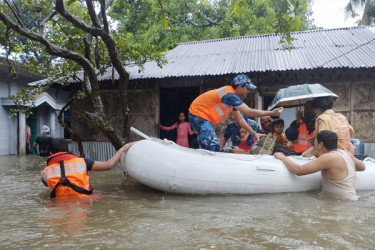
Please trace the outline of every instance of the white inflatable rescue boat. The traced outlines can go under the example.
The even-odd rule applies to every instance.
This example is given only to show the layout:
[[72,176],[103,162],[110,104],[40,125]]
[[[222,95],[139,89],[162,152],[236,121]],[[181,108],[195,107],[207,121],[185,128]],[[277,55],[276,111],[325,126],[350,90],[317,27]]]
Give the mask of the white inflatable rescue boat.
[[[171,141],[148,137],[138,131],[135,131],[147,139],[135,143],[128,151],[125,156],[125,169],[129,176],[143,184],[152,188],[166,192],[184,194],[248,194],[294,192],[302,192],[321,188],[321,176],[320,172],[304,176],[296,176],[289,171],[280,160],[268,155],[251,155],[223,153],[219,153],[182,147]],[[368,190],[375,189],[375,162],[372,158],[365,159],[366,170],[362,172],[357,172],[357,190]],[[302,164],[312,160],[297,156],[290,156],[292,161]]]

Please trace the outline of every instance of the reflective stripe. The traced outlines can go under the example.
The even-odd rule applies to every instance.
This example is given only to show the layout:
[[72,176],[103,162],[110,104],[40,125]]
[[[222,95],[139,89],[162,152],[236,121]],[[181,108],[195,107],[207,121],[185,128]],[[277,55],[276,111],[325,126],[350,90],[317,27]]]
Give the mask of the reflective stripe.
[[228,105],[224,103],[222,103],[223,106],[226,110],[228,114],[232,111],[232,106]]
[[223,88],[219,88],[217,91],[218,94],[220,99],[229,92],[227,90],[225,87],[221,87]]
[[305,134],[299,134],[298,137],[305,138],[309,137]]
[[217,105],[215,105],[215,109],[221,118],[224,120],[227,118],[221,108]]
[[[76,173],[84,173],[86,172],[86,168],[84,164],[80,162],[76,162],[78,163],[66,163],[64,164],[65,168],[65,173],[66,175]],[[42,174],[42,179],[46,181],[49,178],[61,176],[60,166],[58,165],[56,165],[45,170]]]
[[308,145],[308,141],[304,141],[298,140],[297,139],[296,144],[304,145]]
[[42,180],[46,182],[47,182],[47,178],[46,171],[43,171],[42,174]]

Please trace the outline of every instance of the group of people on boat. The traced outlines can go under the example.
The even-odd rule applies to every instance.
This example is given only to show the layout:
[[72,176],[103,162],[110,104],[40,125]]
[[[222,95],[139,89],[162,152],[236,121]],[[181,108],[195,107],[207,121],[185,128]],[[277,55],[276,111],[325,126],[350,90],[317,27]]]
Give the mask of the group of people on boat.
[[[299,111],[296,119],[284,133],[284,121],[279,117],[283,110],[282,106],[271,111],[251,109],[242,101],[251,91],[257,89],[251,82],[249,77],[245,75],[237,75],[230,85],[209,91],[196,98],[192,103],[189,109],[189,122],[197,136],[200,147],[207,150],[238,153],[249,152],[256,143],[263,136],[271,133],[274,137],[274,146],[281,146],[281,150],[275,147],[273,152],[276,158],[280,159],[290,171],[298,175],[303,175],[321,171],[323,179],[323,192],[327,194],[353,200],[357,199],[355,188],[355,171],[365,171],[365,164],[354,157],[354,148],[350,138],[354,131],[344,115],[332,111],[333,101],[330,97],[318,97],[304,105],[304,115]],[[295,163],[285,156],[285,152],[291,152],[291,154],[302,154],[307,157],[316,156],[316,159],[302,166]],[[214,131],[213,126],[229,118],[231,113],[234,121],[228,124],[223,137],[220,142]],[[262,130],[256,123],[247,117],[261,117]],[[233,145],[240,149],[234,148],[226,149],[224,145],[230,137]]]
[[[284,133],[284,121],[279,117],[283,111],[283,106],[270,111],[252,109],[243,102],[247,95],[256,88],[251,82],[249,77],[245,75],[238,75],[233,80],[231,84],[220,88],[208,91],[197,97],[190,106],[187,121],[184,113],[180,113],[178,122],[169,127],[161,126],[163,130],[177,129],[177,144],[188,147],[188,135],[196,134],[200,148],[215,152],[254,153],[260,154],[264,151],[253,151],[254,148],[265,148],[268,140],[270,147],[269,154],[273,153],[276,158],[280,159],[291,172],[298,175],[303,175],[321,171],[323,180],[323,192],[344,198],[353,200],[357,199],[355,188],[355,171],[363,171],[365,167],[362,161],[357,160],[354,156],[354,149],[350,139],[353,129],[348,122],[346,117],[332,110],[333,100],[327,97],[316,98],[304,105],[304,113],[298,112],[297,118]],[[131,147],[132,143],[125,144],[109,161],[101,162],[75,156],[69,153],[68,146],[63,140],[51,139],[48,159],[46,168],[42,172],[42,181],[51,189],[51,197],[63,197],[75,195],[80,196],[92,193],[92,189],[87,172],[109,170],[120,160],[121,154],[125,152]],[[302,154],[306,156],[317,156],[316,160],[311,161],[303,166],[298,165],[285,156],[289,154]],[[228,119],[231,115],[233,119],[226,127],[223,138],[219,140],[214,130],[214,126]],[[253,120],[248,117],[260,117],[261,127]],[[229,138],[233,144],[230,148],[225,146]]]

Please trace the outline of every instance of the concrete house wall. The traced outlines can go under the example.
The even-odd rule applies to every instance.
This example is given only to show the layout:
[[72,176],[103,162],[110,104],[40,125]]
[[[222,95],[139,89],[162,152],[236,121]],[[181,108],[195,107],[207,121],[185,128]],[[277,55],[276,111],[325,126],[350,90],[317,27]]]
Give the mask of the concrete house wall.
[[[23,154],[26,152],[25,141],[25,129],[27,120],[29,120],[22,112],[18,112],[15,116],[11,117],[11,109],[16,107],[10,97],[8,96],[15,95],[24,88],[28,87],[28,83],[42,78],[40,77],[34,76],[22,70],[21,65],[17,65],[17,77],[10,75],[9,71],[10,67],[5,63],[0,68],[0,130],[0,155],[8,155]],[[40,134],[43,125],[49,126],[54,137],[64,137],[64,131],[57,121],[57,115],[60,107],[64,104],[68,93],[56,90],[57,89],[51,89],[36,100],[36,106],[33,111],[33,120],[36,124],[34,131],[32,131],[35,135]]]

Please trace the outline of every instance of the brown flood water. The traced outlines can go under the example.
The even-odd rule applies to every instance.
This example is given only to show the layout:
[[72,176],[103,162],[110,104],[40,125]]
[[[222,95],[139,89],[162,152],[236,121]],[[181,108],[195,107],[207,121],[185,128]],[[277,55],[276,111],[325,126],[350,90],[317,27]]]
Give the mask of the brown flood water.
[[40,171],[43,167],[43,161],[39,158],[30,156],[26,157],[0,157],[0,207],[0,249],[18,248],[89,249],[135,248],[148,249],[184,248],[203,249],[251,248],[261,249],[270,248],[306,248],[310,249],[327,248],[354,248],[371,249],[375,247],[375,192],[360,192],[361,200],[357,202],[344,202],[320,199],[318,192],[236,196],[206,196],[165,194],[125,179],[119,167],[111,171],[90,173],[92,184],[97,193],[92,200],[60,202],[50,200],[48,189],[44,187],[40,180]]

